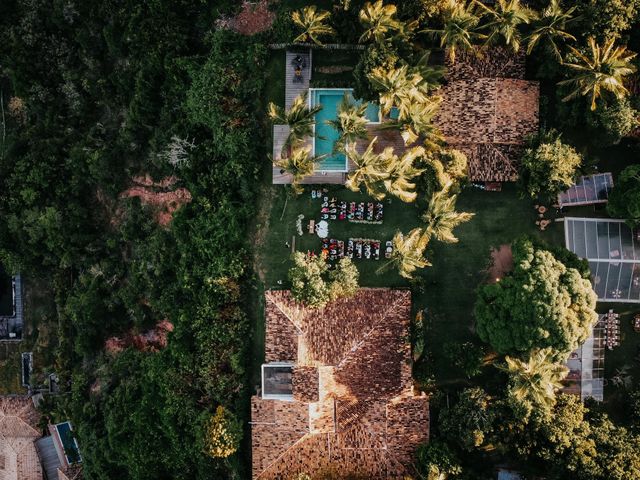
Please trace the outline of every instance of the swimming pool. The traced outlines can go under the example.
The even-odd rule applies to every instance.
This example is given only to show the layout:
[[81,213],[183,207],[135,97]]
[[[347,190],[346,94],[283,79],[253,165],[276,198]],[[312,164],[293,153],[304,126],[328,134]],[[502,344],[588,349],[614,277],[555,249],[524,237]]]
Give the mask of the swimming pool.
[[[327,155],[318,165],[316,170],[323,171],[345,172],[348,170],[346,157],[343,153],[333,154],[334,145],[339,136],[337,131],[325,122],[337,119],[338,106],[346,92],[351,96],[353,89],[337,88],[329,89],[310,89],[310,103],[312,107],[319,104],[323,106],[322,110],[315,115],[315,133],[313,143],[315,156]],[[372,123],[379,123],[379,106],[370,102],[367,107],[366,114],[367,119]]]

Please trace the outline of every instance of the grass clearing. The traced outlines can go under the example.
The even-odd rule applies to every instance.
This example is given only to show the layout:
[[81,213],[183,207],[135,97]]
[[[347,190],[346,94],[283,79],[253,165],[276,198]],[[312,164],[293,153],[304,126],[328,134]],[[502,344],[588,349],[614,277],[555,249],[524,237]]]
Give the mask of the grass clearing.
[[[415,284],[413,302],[415,311],[426,308],[425,344],[434,361],[434,368],[438,382],[447,383],[461,381],[460,373],[443,355],[443,346],[448,342],[478,341],[473,330],[473,308],[478,284],[485,279],[491,248],[510,242],[525,234],[533,235],[554,244],[562,244],[564,240],[563,223],[555,222],[544,232],[540,232],[535,224],[537,213],[533,207],[535,201],[519,198],[516,185],[505,185],[502,192],[487,192],[468,186],[461,194],[458,201],[458,210],[476,213],[473,219],[456,230],[460,242],[448,245],[433,240],[426,253],[433,265],[421,271]],[[260,254],[260,265],[265,274],[265,288],[289,288],[287,273],[291,265],[290,257],[291,249],[285,245],[295,239],[296,250],[320,252],[321,244],[317,235],[310,235],[306,229],[310,219],[320,220],[320,201],[312,199],[308,187],[300,197],[287,197],[284,187],[274,187],[275,192],[267,238]],[[397,230],[405,232],[422,224],[418,206],[393,199],[383,201],[385,208],[383,225],[354,224],[346,221],[329,221],[330,237],[345,241],[350,237],[370,238],[385,241],[390,239]],[[411,284],[392,270],[378,276],[375,271],[385,262],[381,260],[354,260],[360,272],[360,284],[366,287],[406,287]],[[369,197],[363,194],[351,192],[341,186],[332,186],[326,195],[349,202],[370,201]],[[296,218],[303,213],[303,236],[298,236],[296,229]]]
[[265,92],[264,90],[265,105],[272,102],[279,106],[284,108],[285,104],[285,58],[286,54],[285,50],[272,50],[265,67]]

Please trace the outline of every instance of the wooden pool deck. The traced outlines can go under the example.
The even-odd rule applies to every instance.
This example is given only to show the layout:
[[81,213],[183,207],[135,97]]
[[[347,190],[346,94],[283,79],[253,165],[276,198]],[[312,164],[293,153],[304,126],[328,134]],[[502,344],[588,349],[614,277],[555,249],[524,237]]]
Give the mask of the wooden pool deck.
[[[311,50],[307,53],[297,53],[286,51],[285,68],[285,108],[289,109],[293,103],[294,99],[301,94],[307,93],[310,86],[310,80],[312,69],[312,57]],[[296,80],[294,68],[292,63],[295,57],[301,56],[307,66],[302,71],[302,81],[294,81]]]
[[[289,109],[296,97],[302,94],[307,93],[310,86],[310,79],[312,68],[312,55],[310,50],[308,53],[296,53],[287,51],[285,62],[285,108]],[[319,171],[305,178],[301,183],[310,185],[329,184],[344,184],[348,174],[343,172]],[[286,125],[273,125],[273,149],[272,151],[273,159],[280,159],[283,147],[289,134],[289,127]],[[291,184],[292,179],[291,175],[282,173],[279,167],[273,166],[272,173],[273,178],[272,183],[276,185]],[[294,81],[295,74],[292,62],[297,55],[303,56],[307,66],[302,73],[302,81]],[[348,166],[351,171],[354,167],[353,162],[349,162]],[[308,138],[306,143],[309,147],[312,141]]]

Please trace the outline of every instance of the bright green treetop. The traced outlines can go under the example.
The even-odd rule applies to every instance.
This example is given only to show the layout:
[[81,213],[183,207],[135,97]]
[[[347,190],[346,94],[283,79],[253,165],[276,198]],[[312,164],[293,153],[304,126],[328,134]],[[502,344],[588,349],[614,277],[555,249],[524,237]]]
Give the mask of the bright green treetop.
[[399,274],[404,278],[411,279],[415,271],[431,265],[429,261],[424,257],[424,253],[428,245],[430,237],[425,233],[423,229],[417,228],[410,231],[406,236],[399,232],[395,234],[392,241],[393,247],[393,251],[389,260],[378,269],[376,273],[381,273],[393,266],[398,269]]
[[394,4],[383,4],[383,0],[379,0],[374,3],[367,2],[360,12],[359,16],[361,24],[366,28],[359,41],[364,42],[372,39],[379,43],[383,41],[391,33],[401,30],[403,24],[396,18],[397,8]]
[[289,277],[292,283],[291,291],[293,298],[311,308],[321,308],[330,301],[355,295],[358,288],[359,272],[350,259],[344,258],[339,261],[334,270],[330,271],[325,259],[320,256],[311,257],[301,252],[295,252],[292,257],[294,265],[289,272]]
[[577,60],[564,63],[571,70],[571,78],[561,81],[558,85],[568,85],[574,88],[562,101],[567,101],[582,96],[589,97],[591,111],[596,109],[597,101],[606,91],[619,99],[623,98],[629,93],[624,84],[624,78],[637,70],[632,61],[637,55],[623,46],[615,46],[615,41],[612,37],[602,45],[597,44],[594,38],[589,38],[589,52],[585,54],[570,46],[569,49]]
[[640,225],[640,164],[627,166],[620,174],[609,196],[609,201],[607,207],[608,213],[613,217],[625,219],[630,226],[635,227]]
[[533,197],[543,194],[555,195],[573,185],[579,168],[582,163],[582,156],[571,146],[562,142],[560,136],[552,131],[538,136],[524,152],[520,162],[520,181],[526,193]]
[[508,393],[511,400],[516,402],[528,417],[534,409],[541,409],[549,411],[555,403],[556,393],[562,386],[561,381],[567,376],[568,368],[555,360],[551,349],[539,349],[531,352],[527,360],[506,356],[506,366],[502,367],[510,376]]
[[575,37],[566,31],[567,26],[574,18],[573,14],[577,7],[573,6],[564,11],[559,0],[550,0],[549,5],[543,9],[540,15],[533,22],[533,29],[527,39],[527,54],[531,54],[535,47],[539,44],[544,43],[550,48],[558,60],[562,60],[562,56],[558,45],[558,41],[575,41]]
[[368,104],[364,102],[359,104],[354,101],[350,94],[346,93],[337,108],[337,119],[327,120],[327,124],[334,128],[338,132],[339,136],[334,145],[334,152],[346,152],[346,145],[354,143],[359,139],[366,139],[368,136],[367,126],[369,122],[366,116],[366,112]]
[[485,35],[479,33],[480,14],[474,1],[460,0],[444,0],[441,12],[443,21],[443,25],[441,29],[426,29],[425,32],[440,39],[440,47],[444,48],[447,52],[451,62],[455,62],[456,53],[460,51],[473,51],[478,44],[480,40],[485,39]]
[[528,24],[537,16],[536,12],[526,7],[518,0],[497,0],[495,10],[478,1],[475,2],[487,13],[489,20],[483,27],[487,32],[486,44],[496,44],[501,43],[515,52],[519,51],[522,39],[521,28],[523,25]]
[[335,29],[326,23],[330,16],[330,12],[322,10],[318,11],[315,5],[309,5],[300,10],[293,11],[291,15],[292,21],[303,31],[294,40],[294,42],[300,42],[311,41],[318,45],[322,45],[318,37],[325,36],[331,36],[336,34]]
[[477,331],[481,339],[489,343],[500,353],[524,353],[536,348],[551,348],[557,356],[561,357],[571,352],[588,337],[597,319],[595,308],[597,299],[589,281],[574,268],[570,268],[555,258],[551,252],[535,247],[530,240],[519,240],[513,246],[514,271],[500,281],[480,287],[475,309]]

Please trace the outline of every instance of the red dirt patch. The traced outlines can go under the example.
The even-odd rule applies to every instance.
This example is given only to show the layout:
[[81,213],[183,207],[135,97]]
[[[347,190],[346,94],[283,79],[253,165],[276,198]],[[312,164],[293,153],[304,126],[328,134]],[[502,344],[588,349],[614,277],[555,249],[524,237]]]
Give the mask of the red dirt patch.
[[492,264],[488,269],[488,283],[495,283],[504,277],[506,273],[512,271],[514,266],[512,250],[510,244],[503,244],[497,249],[492,249],[491,254]]
[[192,199],[190,192],[184,188],[179,188],[169,191],[157,191],[157,189],[164,189],[172,187],[178,180],[175,176],[168,177],[158,182],[154,182],[148,174],[147,175],[134,177],[133,180],[137,185],[129,188],[120,194],[120,198],[125,198],[138,197],[143,204],[156,207],[157,211],[155,217],[157,222],[163,226],[167,226],[171,222],[174,212],[183,205],[189,203]]
[[245,0],[242,4],[241,10],[236,17],[223,19],[218,21],[219,26],[232,29],[243,35],[253,35],[268,30],[272,25],[275,18],[275,13],[269,10],[267,0],[261,0],[258,2],[250,2]]
[[161,321],[152,329],[140,334],[127,333],[124,337],[111,337],[105,341],[105,350],[111,354],[116,354],[131,346],[140,351],[147,352],[156,352],[166,347],[168,342],[168,333],[174,330],[174,325],[166,319]]

